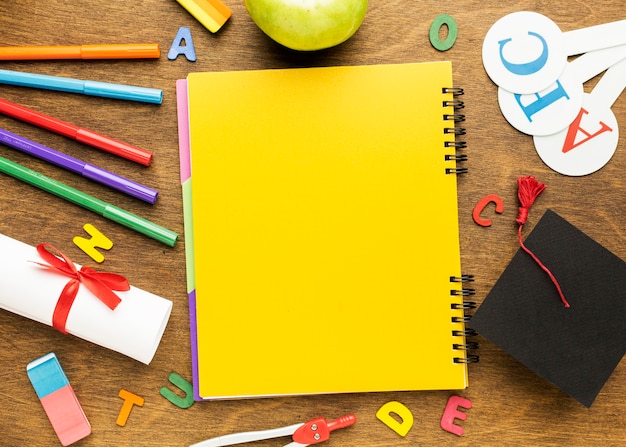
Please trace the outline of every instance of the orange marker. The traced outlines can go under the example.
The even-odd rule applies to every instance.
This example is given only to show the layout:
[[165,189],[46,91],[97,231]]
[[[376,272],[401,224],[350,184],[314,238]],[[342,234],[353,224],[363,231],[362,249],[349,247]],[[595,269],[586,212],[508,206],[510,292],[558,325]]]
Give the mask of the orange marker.
[[207,29],[214,33],[218,31],[221,27],[228,19],[232,15],[232,11],[224,3],[219,0],[176,0]]
[[38,60],[61,59],[124,59],[147,58],[159,58],[160,54],[160,48],[159,44],[103,44],[101,45],[59,46],[16,46],[0,47],[0,60]]

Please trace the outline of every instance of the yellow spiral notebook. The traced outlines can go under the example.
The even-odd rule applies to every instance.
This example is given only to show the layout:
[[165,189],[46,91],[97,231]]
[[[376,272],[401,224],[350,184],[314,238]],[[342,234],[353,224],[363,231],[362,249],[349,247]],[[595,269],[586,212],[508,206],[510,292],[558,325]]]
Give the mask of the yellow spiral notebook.
[[460,102],[456,99],[450,62],[194,73],[187,77],[189,136],[191,151],[191,214],[195,275],[195,341],[197,361],[196,396],[202,399],[215,399],[305,394],[463,388],[467,386],[467,363],[475,359],[467,351],[463,295],[467,294],[460,266],[457,200],[457,174],[465,171],[458,163],[466,157],[455,152],[464,144],[455,141]]

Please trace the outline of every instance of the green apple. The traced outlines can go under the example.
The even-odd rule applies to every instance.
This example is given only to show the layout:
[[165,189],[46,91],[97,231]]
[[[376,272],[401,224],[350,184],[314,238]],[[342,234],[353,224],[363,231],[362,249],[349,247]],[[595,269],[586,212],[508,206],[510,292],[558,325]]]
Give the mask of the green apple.
[[352,36],[360,26],[366,13],[368,0],[245,0],[246,7],[252,19],[263,32],[279,43],[291,49],[303,51],[313,51],[327,48],[340,44]]

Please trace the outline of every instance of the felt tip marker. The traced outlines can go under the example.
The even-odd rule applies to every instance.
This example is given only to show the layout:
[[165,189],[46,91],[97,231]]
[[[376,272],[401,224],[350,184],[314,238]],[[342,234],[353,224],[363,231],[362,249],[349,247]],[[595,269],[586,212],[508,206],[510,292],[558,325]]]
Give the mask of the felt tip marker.
[[13,133],[4,129],[0,128],[0,142],[8,146],[73,172],[91,180],[110,187],[116,190],[154,205],[157,199],[158,191],[103,169],[99,167],[53,149]]
[[80,127],[31,109],[0,98],[0,113],[72,139],[96,148],[144,165],[149,166],[154,155],[148,151],[97,133],[93,131]]
[[53,90],[94,96],[133,101],[161,104],[163,94],[162,90],[150,88],[110,83],[53,76],[7,70],[0,70],[0,84],[4,84]]
[[95,45],[63,46],[12,46],[0,47],[0,60],[44,60],[67,59],[129,59],[160,58],[160,46],[157,44],[97,44]]
[[50,193],[120,224],[172,247],[174,246],[178,238],[178,234],[154,223],[78,190],[5,158],[0,157],[0,171],[10,176]]

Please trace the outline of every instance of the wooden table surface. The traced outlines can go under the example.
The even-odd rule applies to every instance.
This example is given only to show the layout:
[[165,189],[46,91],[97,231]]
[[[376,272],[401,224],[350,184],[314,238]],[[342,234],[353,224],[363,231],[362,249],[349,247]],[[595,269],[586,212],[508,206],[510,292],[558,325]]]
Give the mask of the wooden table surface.
[[[159,189],[159,201],[151,207],[1,146],[0,155],[28,166],[183,234],[183,218],[179,174],[175,82],[190,72],[452,60],[456,85],[465,89],[469,174],[459,180],[460,231],[463,271],[476,275],[477,302],[483,300],[518,248],[514,221],[517,207],[516,177],[532,174],[549,186],[534,206],[525,230],[527,235],[547,208],[553,209],[618,256],[626,259],[623,203],[626,197],[626,140],[622,134],[616,154],[607,166],[592,175],[577,178],[560,175],[544,165],[536,154],[531,137],[510,127],[499,111],[495,86],[488,78],[481,63],[481,46],[488,27],[507,13],[531,9],[550,17],[565,31],[625,18],[623,3],[615,0],[577,0],[488,2],[461,0],[446,4],[439,1],[371,0],[365,22],[353,38],[336,48],[315,53],[293,53],[272,42],[251,21],[241,0],[225,0],[234,15],[216,35],[206,30],[174,0],[106,1],[17,0],[0,2],[1,45],[52,45],[102,43],[155,42],[161,44],[161,58],[148,61],[67,61],[3,62],[0,68],[158,88],[165,92],[161,106],[2,85],[0,96],[154,152],[154,163],[147,168],[6,117],[0,117],[0,126]],[[48,352],[56,352],[91,423],[93,432],[76,446],[185,446],[203,439],[234,432],[279,427],[321,416],[331,419],[352,412],[359,418],[356,426],[336,432],[324,445],[339,447],[535,445],[618,446],[626,440],[626,361],[622,360],[589,410],[480,337],[480,363],[470,366],[470,387],[462,391],[376,393],[195,403],[190,409],[178,409],[158,393],[172,371],[191,380],[188,310],[185,282],[184,237],[172,249],[9,177],[0,174],[0,232],[32,245],[46,241],[64,250],[75,262],[126,275],[131,284],[174,301],[171,318],[153,362],[149,366],[14,314],[0,310],[0,421],[2,446],[55,446],[59,443],[25,374],[26,363]],[[71,242],[90,222],[115,242],[102,265],[97,265]],[[397,399],[409,408],[416,420],[411,431],[402,439],[374,416],[383,403]],[[439,421],[448,398],[456,393],[474,403],[462,425],[466,433],[460,438],[439,428]],[[432,20],[442,12],[453,15],[459,26],[458,40],[450,50],[440,53],[429,44],[428,35]],[[474,224],[470,213],[478,200],[492,192],[503,197],[505,212],[487,229]],[[170,62],[166,55],[180,26],[190,27],[198,61],[191,63],[182,56]],[[115,424],[123,402],[117,395],[122,388],[145,398],[145,406],[134,408],[124,428]],[[626,124],[626,98],[620,97],[612,108],[621,126]],[[258,442],[259,447],[285,445],[288,438]],[[588,93],[598,78],[584,85]]]

